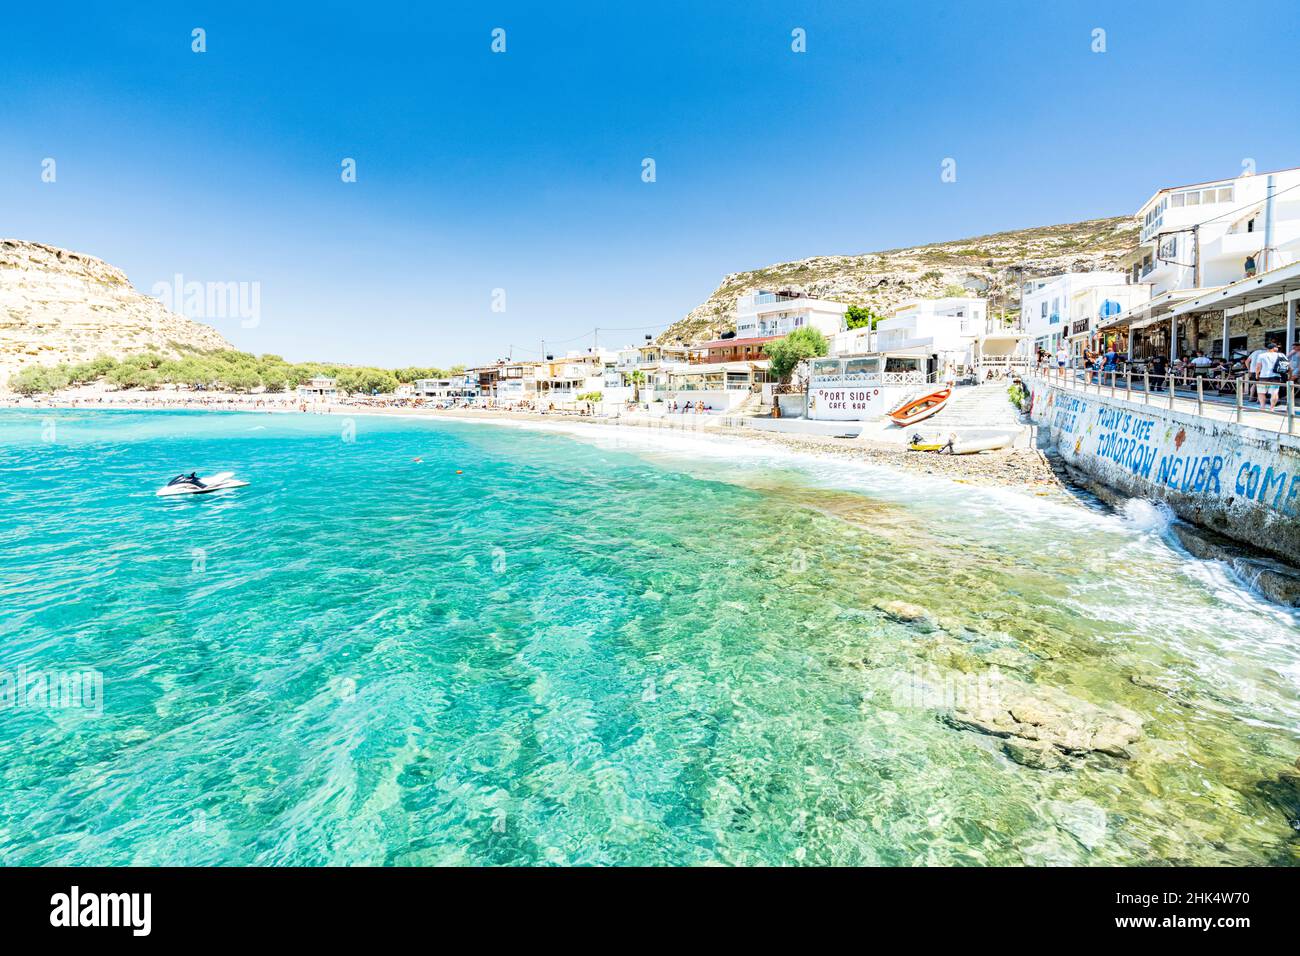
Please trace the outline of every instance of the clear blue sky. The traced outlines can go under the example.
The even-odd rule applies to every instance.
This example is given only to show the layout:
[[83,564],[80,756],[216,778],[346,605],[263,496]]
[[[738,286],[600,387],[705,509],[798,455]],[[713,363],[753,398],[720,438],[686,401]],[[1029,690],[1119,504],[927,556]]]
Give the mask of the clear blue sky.
[[[1300,164],[1300,30],[1293,0],[1234,7],[1200,2],[898,3],[738,2],[389,4],[363,3],[10,4],[0,39],[0,234],[86,251],[123,268],[142,292],[180,272],[187,280],[261,283],[261,324],[214,323],[238,348],[290,357],[392,365],[490,361],[514,343],[516,357],[603,326],[602,344],[619,345],[666,326],[704,299],[726,273],[813,255],[854,253],[1134,211],[1158,187],[1237,174],[1248,156],[1263,170]],[[358,182],[340,181],[342,158],[357,159]],[[207,30],[207,53],[191,53],[192,28]],[[492,28],[506,29],[507,53],[490,52]],[[943,158],[957,160],[957,183],[940,182]],[[793,28],[807,30],[807,53],[791,52]],[[1107,53],[1091,52],[1093,28],[1106,29]],[[641,182],[642,158],[655,158],[657,182]],[[57,182],[41,182],[43,158],[57,160]],[[492,289],[506,289],[506,312],[492,312]]]

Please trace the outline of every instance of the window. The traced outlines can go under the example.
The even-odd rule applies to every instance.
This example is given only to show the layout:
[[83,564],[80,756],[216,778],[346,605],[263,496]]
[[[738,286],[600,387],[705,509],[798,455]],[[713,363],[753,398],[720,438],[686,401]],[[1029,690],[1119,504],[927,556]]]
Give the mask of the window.
[[1048,305],[1045,299],[1041,304],[1041,309],[1040,318],[1047,318],[1048,312]]
[[[1247,336],[1242,335],[1240,336],[1233,336],[1229,338],[1230,349],[1234,353],[1247,351]],[[1215,338],[1212,343],[1209,354],[1213,357],[1220,357],[1222,354],[1222,338]]]
[[1171,204],[1176,207],[1232,202],[1234,197],[1234,187],[1230,185],[1200,189],[1194,189],[1175,194],[1170,197]]

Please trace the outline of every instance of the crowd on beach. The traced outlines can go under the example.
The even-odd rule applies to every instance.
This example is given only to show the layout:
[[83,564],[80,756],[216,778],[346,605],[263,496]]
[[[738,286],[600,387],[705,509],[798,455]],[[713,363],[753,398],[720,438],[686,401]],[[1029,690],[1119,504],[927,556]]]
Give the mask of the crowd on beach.
[[565,416],[595,416],[598,408],[588,401],[571,408],[558,408],[554,403],[481,401],[458,398],[435,400],[412,397],[356,394],[307,399],[294,394],[177,389],[171,390],[122,389],[110,391],[75,388],[39,396],[22,396],[15,393],[0,394],[0,407],[33,408],[73,408],[170,410],[212,410],[331,414],[336,411],[359,410],[379,412],[482,411]]

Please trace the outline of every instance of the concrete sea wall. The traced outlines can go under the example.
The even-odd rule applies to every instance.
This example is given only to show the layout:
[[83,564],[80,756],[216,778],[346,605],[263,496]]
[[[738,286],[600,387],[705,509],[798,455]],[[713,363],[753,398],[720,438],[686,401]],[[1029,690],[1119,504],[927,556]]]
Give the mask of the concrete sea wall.
[[1031,417],[1050,437],[1066,464],[1107,486],[1132,496],[1164,501],[1179,517],[1220,533],[1250,547],[1300,565],[1300,438],[1134,402],[1062,388],[1039,380],[1030,380]]

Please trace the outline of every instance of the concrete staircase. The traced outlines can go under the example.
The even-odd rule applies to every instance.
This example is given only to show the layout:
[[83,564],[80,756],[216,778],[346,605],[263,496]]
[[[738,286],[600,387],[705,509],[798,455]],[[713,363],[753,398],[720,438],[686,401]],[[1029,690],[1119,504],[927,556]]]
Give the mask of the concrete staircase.
[[[871,441],[906,442],[913,434],[929,440],[946,440],[948,436],[955,434],[971,439],[986,437],[996,433],[1014,434],[1014,447],[1029,447],[1033,440],[1033,430],[1021,420],[1020,412],[1010,402],[1005,381],[991,384],[957,386],[945,407],[935,415],[905,429],[900,429],[883,419],[864,423],[859,437]],[[927,386],[927,391],[932,391],[935,386]]]
[[1011,404],[1007,390],[1007,383],[991,382],[983,385],[957,387],[946,406],[932,420],[932,425],[947,428],[989,428],[1015,430],[1023,426],[1018,410]]
[[753,392],[738,406],[726,414],[731,417],[750,417],[762,414],[763,409],[761,393]]

